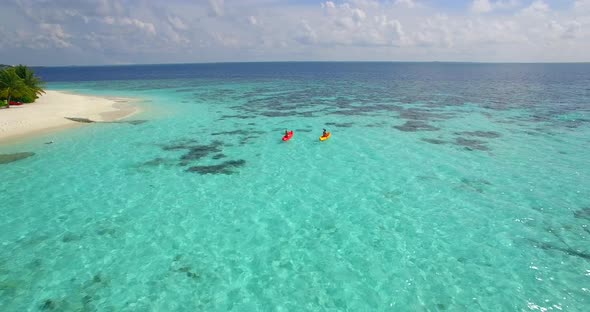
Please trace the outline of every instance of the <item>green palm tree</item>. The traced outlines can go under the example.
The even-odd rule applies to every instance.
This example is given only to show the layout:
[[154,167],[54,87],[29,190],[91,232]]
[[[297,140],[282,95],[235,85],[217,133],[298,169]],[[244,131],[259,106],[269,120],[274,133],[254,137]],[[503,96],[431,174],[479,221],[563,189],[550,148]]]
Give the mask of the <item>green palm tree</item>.
[[0,71],[0,97],[7,97],[7,108],[10,108],[10,102],[13,97],[20,97],[24,96],[31,91],[23,81],[17,74],[13,68],[8,68]]
[[16,74],[22,79],[25,84],[30,90],[30,97],[32,97],[31,102],[38,98],[42,94],[46,92],[42,89],[43,83],[34,73],[31,69],[24,65],[18,65],[14,67],[14,69]]

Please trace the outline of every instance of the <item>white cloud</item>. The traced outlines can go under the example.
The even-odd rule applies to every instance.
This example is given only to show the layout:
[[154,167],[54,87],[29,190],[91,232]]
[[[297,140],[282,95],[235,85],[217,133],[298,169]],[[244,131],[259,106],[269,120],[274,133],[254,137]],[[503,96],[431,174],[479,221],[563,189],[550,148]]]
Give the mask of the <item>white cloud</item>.
[[416,7],[416,2],[413,0],[396,0],[394,4],[401,5],[408,7],[408,8],[412,8]]
[[352,10],[352,16],[354,21],[358,23],[362,22],[366,17],[366,13],[362,10],[357,8]]
[[504,1],[498,1],[494,2],[494,7],[497,9],[511,9],[516,7],[520,5],[520,2],[517,0],[508,0]]
[[226,47],[239,47],[241,43],[239,38],[236,36],[232,34],[224,33],[217,33],[217,32],[213,34],[216,41],[222,45]]
[[214,14],[214,15],[219,16],[225,15],[224,14],[224,0],[209,0],[209,3]]
[[475,13],[487,13],[496,10],[504,10],[513,8],[519,5],[518,0],[504,0],[506,1],[499,0],[495,1],[485,0],[474,0],[471,5],[471,11]]
[[[92,2],[67,0],[0,0],[10,2],[0,12],[0,57],[12,63],[27,62],[17,48],[28,48],[31,53],[45,53],[47,62],[64,62],[66,51],[77,51],[81,58],[99,62],[166,62],[272,60],[415,60],[517,61],[568,60],[587,61],[587,53],[590,49],[590,0],[571,0],[570,5],[552,8],[545,0],[479,0],[469,2],[469,10],[461,11],[429,7],[429,1],[391,0],[384,1],[366,0],[342,0],[322,1],[321,5],[269,0],[214,0],[200,1],[170,0],[164,4],[143,0],[97,0]],[[52,49],[58,48],[65,53],[55,54]]]
[[321,18],[306,20],[302,27],[306,31],[298,37],[298,41],[307,44],[314,44],[324,47],[333,46],[360,47],[399,47],[409,42],[402,26],[402,22],[386,13],[400,10],[397,4],[385,5],[374,1],[364,0],[359,0],[348,2],[344,2],[338,5],[323,5],[325,15]]
[[142,30],[151,35],[155,35],[156,31],[155,27],[152,23],[146,22],[141,21],[141,20],[129,18],[123,18],[118,22],[122,25],[130,25]]
[[108,25],[117,26],[130,26],[137,29],[141,30],[148,34],[152,35],[156,35],[156,29],[154,24],[136,19],[127,17],[122,17],[122,18],[110,16],[104,16],[101,20],[104,24]]
[[65,33],[61,25],[57,24],[48,24],[42,23],[44,24],[40,24],[40,30],[53,45],[59,48],[67,48],[73,46],[68,40],[72,36],[66,33]]
[[116,21],[114,17],[110,16],[106,16],[103,18],[103,22],[106,24],[111,25],[115,24]]
[[259,23],[257,19],[255,19],[257,18],[253,16],[249,16],[248,19],[249,23],[252,25],[258,25]]
[[546,13],[550,11],[549,5],[542,0],[536,0],[527,7],[523,9],[522,8],[521,14],[526,15],[538,17],[545,15]]
[[296,39],[302,43],[307,44],[312,44],[317,42],[317,36],[318,38],[316,31],[309,25],[308,21],[304,20],[300,20],[300,29],[298,37]]
[[321,3],[321,8],[325,8],[332,9],[336,7],[335,3],[331,1],[328,1],[324,3]]
[[590,12],[590,0],[576,0],[574,3],[574,8],[579,12]]
[[95,8],[96,8],[96,12],[101,15],[120,15],[124,13],[126,9],[124,9],[121,1],[113,0],[97,0]]
[[582,24],[576,21],[573,21],[566,24],[564,32],[562,33],[562,37],[568,39],[574,39],[580,36],[582,29]]
[[474,0],[472,4],[471,9],[473,12],[480,13],[490,12],[492,10],[492,6],[489,0]]
[[168,19],[169,23],[176,29],[180,30],[184,30],[188,29],[188,26],[184,23],[182,19],[177,16],[169,16]]
[[580,36],[582,32],[582,24],[577,21],[570,21],[561,23],[557,21],[553,20],[549,22],[548,26],[554,36],[564,39],[574,39]]

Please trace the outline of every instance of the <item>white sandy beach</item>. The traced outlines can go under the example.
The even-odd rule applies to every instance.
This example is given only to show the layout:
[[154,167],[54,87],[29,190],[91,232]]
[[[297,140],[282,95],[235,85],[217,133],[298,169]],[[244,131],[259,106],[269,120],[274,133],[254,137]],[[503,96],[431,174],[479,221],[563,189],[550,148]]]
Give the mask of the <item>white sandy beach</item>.
[[65,117],[89,119],[95,121],[113,121],[127,117],[137,112],[137,108],[129,104],[130,99],[110,98],[72,94],[58,91],[48,90],[34,103],[25,104],[18,106],[12,106],[8,109],[0,109],[0,142],[4,142],[45,133],[71,127],[79,126],[85,124],[66,119]]

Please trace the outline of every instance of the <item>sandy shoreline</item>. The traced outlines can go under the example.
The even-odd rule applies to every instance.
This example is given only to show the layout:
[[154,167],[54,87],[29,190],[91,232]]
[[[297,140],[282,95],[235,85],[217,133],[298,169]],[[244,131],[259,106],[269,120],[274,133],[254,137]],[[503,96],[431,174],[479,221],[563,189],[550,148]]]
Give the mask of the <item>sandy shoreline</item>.
[[73,127],[80,126],[85,124],[66,119],[65,117],[89,119],[95,121],[113,121],[125,118],[138,112],[138,108],[131,104],[132,99],[122,98],[111,98],[73,94],[60,91],[46,90],[46,94],[42,95],[36,102],[19,106],[12,106],[8,109],[0,109],[0,143],[4,143]]

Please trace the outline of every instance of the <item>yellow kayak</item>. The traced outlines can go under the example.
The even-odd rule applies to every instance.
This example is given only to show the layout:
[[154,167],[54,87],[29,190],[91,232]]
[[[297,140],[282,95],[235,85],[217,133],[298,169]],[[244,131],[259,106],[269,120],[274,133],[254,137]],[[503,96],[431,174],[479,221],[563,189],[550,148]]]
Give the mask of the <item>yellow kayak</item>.
[[327,132],[326,136],[323,136],[323,134],[320,138],[320,141],[324,141],[330,138],[331,134],[330,132]]

